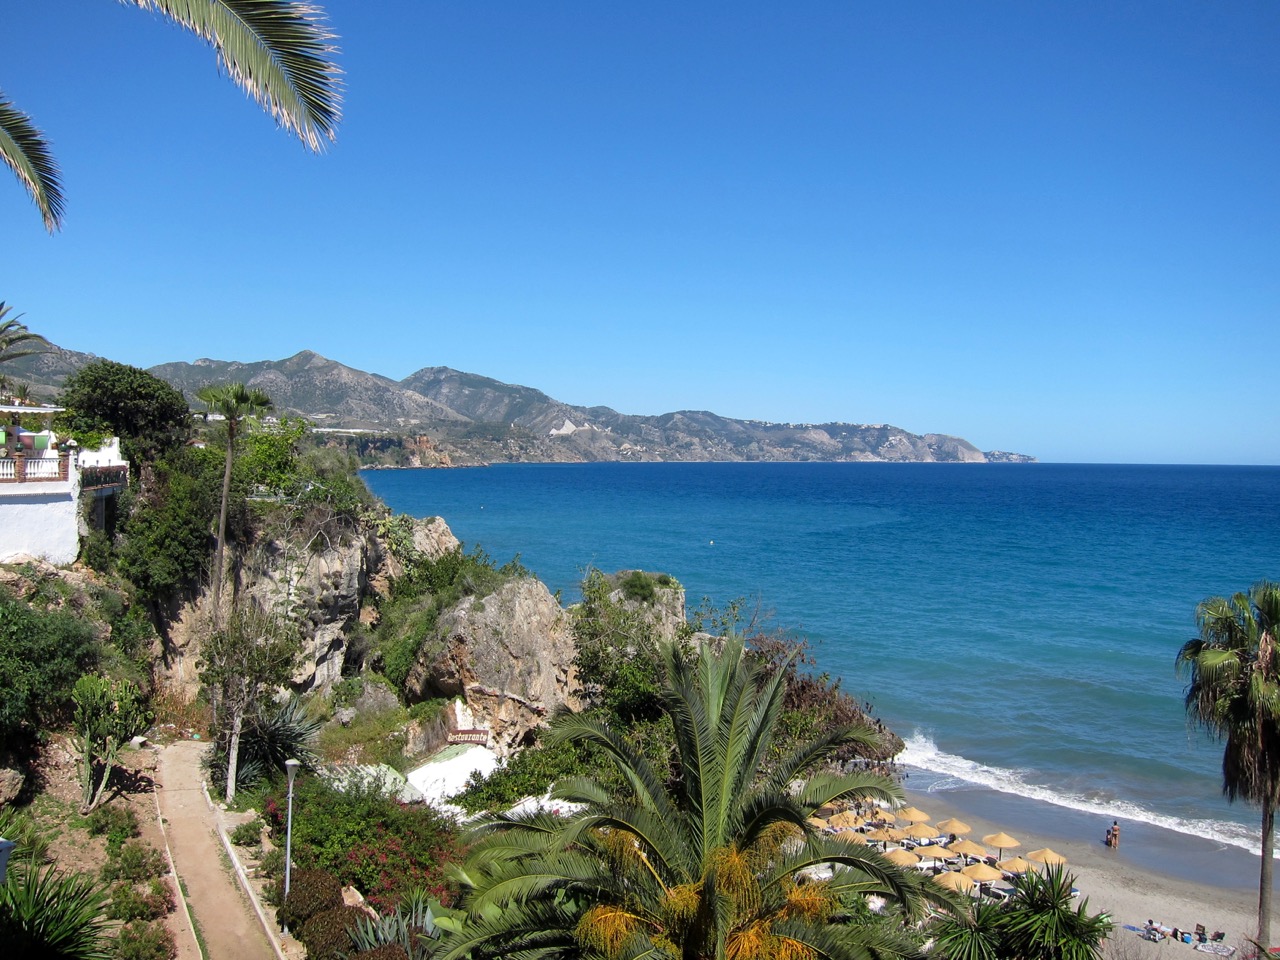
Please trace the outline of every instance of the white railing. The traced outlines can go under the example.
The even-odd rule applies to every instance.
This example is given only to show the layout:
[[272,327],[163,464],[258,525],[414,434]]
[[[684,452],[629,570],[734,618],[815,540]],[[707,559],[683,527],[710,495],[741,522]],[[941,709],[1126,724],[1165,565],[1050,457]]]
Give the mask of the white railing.
[[54,457],[50,458],[31,458],[26,461],[26,479],[31,480],[56,480],[61,478],[59,458]]
[[16,474],[15,468],[16,466],[14,459],[4,458],[0,460],[0,481],[14,481]]

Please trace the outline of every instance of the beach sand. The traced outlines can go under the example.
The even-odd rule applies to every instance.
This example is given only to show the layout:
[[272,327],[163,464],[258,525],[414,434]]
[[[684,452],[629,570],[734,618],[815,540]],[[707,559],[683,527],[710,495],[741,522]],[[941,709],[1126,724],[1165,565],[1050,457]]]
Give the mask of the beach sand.
[[1143,927],[1148,919],[1187,931],[1202,923],[1209,933],[1225,931],[1225,943],[1238,947],[1237,958],[1249,952],[1248,938],[1257,932],[1258,855],[1149,826],[1121,821],[1121,844],[1115,851],[1102,842],[1110,821],[986,790],[921,792],[908,789],[907,802],[929,813],[936,821],[956,816],[974,828],[968,836],[979,843],[982,836],[1003,830],[1022,842],[1018,848],[1004,851],[1007,857],[1048,846],[1065,857],[1091,912],[1107,912],[1116,925],[1109,951],[1114,957],[1136,960],[1197,960],[1214,955],[1193,950],[1193,946],[1168,940],[1150,943],[1123,925]]

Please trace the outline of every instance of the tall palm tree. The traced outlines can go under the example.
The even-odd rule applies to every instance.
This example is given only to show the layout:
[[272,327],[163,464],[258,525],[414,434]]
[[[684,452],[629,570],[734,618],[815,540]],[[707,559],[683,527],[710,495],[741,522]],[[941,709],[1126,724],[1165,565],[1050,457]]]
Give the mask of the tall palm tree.
[[232,383],[220,386],[211,385],[201,388],[197,393],[198,398],[213,412],[225,417],[227,436],[227,445],[213,577],[213,608],[215,621],[220,622],[221,614],[220,596],[224,572],[226,525],[236,440],[244,417],[259,415],[271,407],[271,400],[263,390],[249,388],[244,383]]
[[847,797],[899,798],[901,790],[888,779],[866,773],[842,774],[818,772],[840,746],[877,744],[877,735],[866,726],[835,729],[800,747],[764,771],[781,710],[785,679],[781,671],[770,677],[744,658],[741,642],[731,640],[719,655],[704,646],[692,665],[675,646],[664,651],[666,674],[662,698],[675,732],[675,770],[659,772],[617,731],[588,718],[568,717],[551,726],[549,741],[592,744],[613,762],[628,787],[615,797],[594,780],[579,779],[557,785],[555,796],[584,806],[573,817],[498,815],[485,823],[461,873],[466,919],[443,947],[445,958],[534,957],[673,958],[707,960],[902,957],[919,951],[893,922],[853,922],[864,895],[878,894],[897,907],[899,919],[918,917],[925,902],[954,907],[957,899],[912,871],[907,873],[867,847],[816,833],[806,820],[823,804]]
[[1260,805],[1262,811],[1260,879],[1257,940],[1266,947],[1270,940],[1275,808],[1280,795],[1280,661],[1277,657],[1277,644],[1280,639],[1280,584],[1263,580],[1230,598],[1214,597],[1202,601],[1195,611],[1199,635],[1183,644],[1175,662],[1180,674],[1190,676],[1185,702],[1188,718],[1223,743],[1223,791],[1230,802],[1240,799]]
[[[314,151],[320,151],[325,140],[333,140],[340,115],[341,91],[332,34],[325,28],[322,9],[315,4],[290,0],[120,0],[144,10],[158,12],[208,42],[215,49],[221,68],[281,125]],[[61,227],[64,205],[59,169],[46,140],[30,118],[0,92],[0,160],[7,164],[30,194],[51,234]]]
[[49,345],[43,336],[29,331],[25,325],[19,322],[21,315],[9,316],[13,309],[4,302],[0,300],[0,363],[43,352]]

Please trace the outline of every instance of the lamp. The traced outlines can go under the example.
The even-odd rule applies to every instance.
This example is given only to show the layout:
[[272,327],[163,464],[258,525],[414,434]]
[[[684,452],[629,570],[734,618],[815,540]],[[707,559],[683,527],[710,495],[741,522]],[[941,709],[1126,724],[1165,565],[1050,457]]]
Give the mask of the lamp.
[[[291,758],[284,762],[288,779],[286,838],[284,896],[286,901],[290,890],[291,872],[291,844],[292,822],[293,796],[294,781],[298,771],[302,765],[297,759]],[[284,932],[288,933],[287,926]]]

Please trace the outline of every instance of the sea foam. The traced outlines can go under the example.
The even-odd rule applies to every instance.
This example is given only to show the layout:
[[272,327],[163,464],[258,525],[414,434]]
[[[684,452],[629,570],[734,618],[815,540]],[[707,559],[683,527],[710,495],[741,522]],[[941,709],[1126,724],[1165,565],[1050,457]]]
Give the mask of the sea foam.
[[1254,854],[1260,854],[1260,843],[1256,835],[1243,825],[1227,821],[1175,817],[1157,813],[1132,802],[1117,798],[1101,798],[1063,792],[1029,781],[1023,771],[986,765],[940,750],[931,738],[917,729],[905,742],[905,748],[898,758],[901,763],[943,777],[928,788],[928,792],[940,792],[975,785],[1080,812],[1150,824],[1157,827],[1245,849]]

